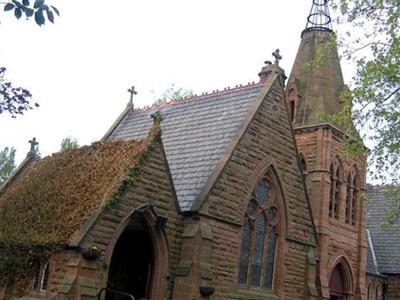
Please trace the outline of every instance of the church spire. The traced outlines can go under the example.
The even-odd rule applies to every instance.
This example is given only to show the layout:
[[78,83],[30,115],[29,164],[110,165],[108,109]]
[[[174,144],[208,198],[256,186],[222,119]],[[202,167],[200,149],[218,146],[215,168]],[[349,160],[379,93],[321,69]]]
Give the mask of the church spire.
[[332,21],[329,10],[328,0],[312,0],[313,2],[310,12],[309,16],[307,18],[307,22],[306,27],[303,33],[309,31],[324,31],[333,32],[332,27]]
[[340,62],[332,29],[331,18],[329,14],[328,4],[328,0],[312,0],[313,2],[306,28],[302,33],[300,44],[287,86],[289,112],[293,122],[294,127],[315,125],[326,122],[323,116],[337,114],[343,109],[343,102],[342,95],[346,88],[343,78]]

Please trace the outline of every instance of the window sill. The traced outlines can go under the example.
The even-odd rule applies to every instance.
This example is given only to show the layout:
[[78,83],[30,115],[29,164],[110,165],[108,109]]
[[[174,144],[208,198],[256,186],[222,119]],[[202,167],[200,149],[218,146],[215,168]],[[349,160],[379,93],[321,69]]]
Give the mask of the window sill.
[[274,294],[272,290],[263,288],[252,287],[248,287],[244,285],[240,285],[235,291],[236,294],[243,297],[243,299],[256,300],[277,300],[280,298],[275,294]]

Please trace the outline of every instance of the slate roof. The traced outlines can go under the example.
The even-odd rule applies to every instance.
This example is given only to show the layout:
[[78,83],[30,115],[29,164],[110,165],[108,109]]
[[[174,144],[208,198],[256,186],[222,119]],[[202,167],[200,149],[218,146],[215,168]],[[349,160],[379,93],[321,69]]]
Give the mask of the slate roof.
[[147,109],[129,111],[108,137],[108,139],[122,139],[127,140],[143,138],[152,126],[151,114],[157,111],[161,112],[162,139],[179,203],[182,211],[190,211],[195,202],[197,197],[204,187],[214,168],[241,125],[245,120],[250,109],[260,93],[263,85],[259,83],[254,83],[210,94],[205,94],[159,106],[155,106]]
[[376,275],[380,275],[379,272],[378,267],[375,260],[376,259],[374,247],[373,243],[369,230],[367,229],[366,233],[367,237],[367,241],[368,245],[367,250],[367,273]]
[[[385,193],[384,189],[378,187],[368,186],[368,193],[369,199],[367,221],[367,227],[370,233],[374,251],[376,256],[378,271],[382,274],[400,274],[400,220],[398,220],[391,226],[383,228],[381,226],[387,205],[387,201],[385,201]],[[368,256],[368,261],[367,266],[371,264],[371,258],[373,257]]]

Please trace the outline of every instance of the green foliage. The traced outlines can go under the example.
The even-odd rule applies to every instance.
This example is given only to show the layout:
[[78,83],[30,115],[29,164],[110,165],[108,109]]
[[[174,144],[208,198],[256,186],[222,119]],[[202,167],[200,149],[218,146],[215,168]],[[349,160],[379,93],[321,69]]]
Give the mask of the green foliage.
[[177,101],[182,100],[186,97],[194,95],[193,94],[192,90],[187,90],[183,88],[179,88],[172,84],[168,89],[164,91],[160,97],[155,101],[154,100],[154,104],[158,105],[166,103],[169,101]]
[[149,156],[149,152],[160,135],[160,127],[158,123],[151,130],[148,137],[141,141],[108,141],[54,154],[28,166],[15,181],[11,183],[0,196],[0,286],[10,285],[15,281],[22,290],[25,285],[25,279],[31,277],[33,262],[38,261],[46,261],[50,255],[66,246],[71,237],[91,215],[98,213],[109,206],[110,198],[115,204],[126,185],[134,183],[141,173],[145,158]]
[[4,6],[4,11],[13,13],[16,18],[19,19],[24,15],[28,19],[34,18],[35,23],[40,26],[45,25],[46,19],[52,23],[54,23],[55,14],[59,16],[60,14],[57,8],[53,6],[45,4],[45,0],[35,0],[31,2],[30,0],[21,0],[23,1],[16,0],[12,0],[4,3],[0,3]]
[[9,177],[14,170],[16,166],[15,165],[15,155],[16,151],[12,146],[11,148],[5,147],[4,149],[0,151],[0,185]]
[[316,53],[315,54],[314,59],[306,63],[305,64],[305,69],[308,70],[321,67],[327,64],[331,63],[333,57],[325,55],[328,53],[332,53],[331,49],[333,49],[337,47],[337,38],[336,34],[332,33],[330,36],[329,40],[323,43],[316,49]]
[[[371,161],[370,172],[374,179],[379,179],[383,184],[395,185],[400,182],[400,0],[332,0],[334,7],[340,13],[339,22],[353,25],[358,30],[351,30],[342,40],[345,55],[347,59],[355,61],[357,66],[357,72],[353,80],[351,93],[348,97],[353,106],[347,104],[347,109],[352,109],[354,120],[365,136],[373,142],[370,159]],[[397,189],[387,193],[390,204],[388,207],[386,225],[399,217],[400,194]],[[345,111],[339,118],[344,118]],[[351,149],[350,152],[358,151],[356,149]]]
[[71,149],[75,149],[79,147],[77,139],[73,138],[69,136],[67,137],[62,139],[60,146],[60,152],[62,152]]
[[354,33],[348,32],[343,44],[346,57],[355,60],[357,65],[357,72],[352,85],[352,92],[349,97],[353,103],[353,115],[356,123],[366,135],[370,139],[374,142],[374,147],[371,152],[371,158],[373,165],[374,177],[388,183],[399,182],[400,174],[400,75],[400,0],[337,0],[332,2],[341,13],[340,22],[349,23],[357,27],[358,32],[362,32],[362,36],[354,36]]

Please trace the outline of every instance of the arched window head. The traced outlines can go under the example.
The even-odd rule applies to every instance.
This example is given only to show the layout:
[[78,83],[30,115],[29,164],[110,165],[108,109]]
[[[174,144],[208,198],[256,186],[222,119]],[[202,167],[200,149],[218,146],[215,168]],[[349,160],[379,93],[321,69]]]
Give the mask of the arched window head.
[[275,262],[275,257],[279,228],[279,210],[276,201],[276,194],[268,178],[265,175],[257,184],[248,203],[242,233],[242,238],[241,253],[239,267],[239,283],[251,286],[272,289],[274,276]]
[[330,169],[330,179],[331,183],[329,205],[329,216],[336,219],[339,219],[340,205],[340,190],[341,182],[342,178],[341,177],[342,171],[340,161],[336,158],[332,163]]
[[353,278],[350,267],[345,259],[341,259],[341,261],[332,269],[329,280],[329,285],[330,295],[336,297],[333,299],[346,299],[346,295],[349,295],[353,290]]

